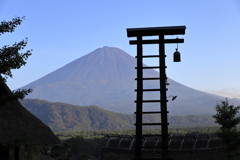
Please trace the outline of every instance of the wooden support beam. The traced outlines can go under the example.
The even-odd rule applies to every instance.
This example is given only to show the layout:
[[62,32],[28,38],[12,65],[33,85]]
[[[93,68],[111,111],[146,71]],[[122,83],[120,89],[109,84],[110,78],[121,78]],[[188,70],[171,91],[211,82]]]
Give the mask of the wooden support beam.
[[166,35],[183,35],[185,34],[186,26],[167,26],[165,27],[155,27],[139,28],[128,28],[127,31],[127,37],[131,37],[144,36],[149,36]]
[[[142,39],[141,44],[155,44],[166,43],[164,44],[171,43],[184,43],[184,39],[180,39],[176,38],[178,39],[171,39],[157,40],[159,39],[151,40],[143,40]],[[139,43],[137,40],[130,40],[129,43],[131,45],[135,45]]]
[[20,160],[20,147],[19,146],[15,146],[15,150],[14,148],[15,152],[15,160]]
[[136,109],[137,114],[136,115],[136,124],[137,122],[135,133],[136,131],[136,135],[135,152],[135,158],[140,159],[142,158],[142,122],[142,114],[141,114],[143,106],[142,102],[143,96],[143,91],[142,93],[143,86],[143,82],[142,77],[143,79],[143,73],[142,69],[143,65],[143,61],[142,56],[143,54],[141,40],[142,42],[142,36],[137,36],[137,42],[138,40],[137,49],[137,68],[138,66],[137,75],[137,89],[139,89],[138,93],[137,91]]
[[9,158],[9,149],[1,148],[0,149],[0,159],[3,160],[8,160]]

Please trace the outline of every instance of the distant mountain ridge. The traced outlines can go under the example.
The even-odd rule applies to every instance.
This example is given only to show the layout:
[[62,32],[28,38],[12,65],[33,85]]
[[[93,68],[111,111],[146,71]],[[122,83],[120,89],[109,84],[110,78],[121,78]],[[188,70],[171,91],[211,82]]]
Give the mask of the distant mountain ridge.
[[[53,102],[62,102],[71,104],[84,106],[95,105],[107,110],[123,113],[133,113],[135,110],[135,106],[134,101],[136,97],[136,93],[134,91],[136,88],[136,81],[135,83],[136,72],[135,68],[137,60],[127,53],[120,49],[115,47],[106,47],[99,48],[88,54],[74,61],[21,88],[35,87],[33,93],[29,94],[26,98],[41,99]],[[167,95],[178,95],[177,100],[168,102],[168,109],[171,115],[177,115],[206,114],[210,115],[214,113],[213,108],[217,101],[225,99],[223,97],[199,91],[193,89],[180,84],[168,78],[169,85]],[[150,69],[143,71],[143,77],[156,77],[160,74],[157,71]],[[144,83],[144,88],[159,88],[159,81],[148,81]],[[144,93],[144,99],[159,99],[159,93]],[[159,104],[150,104],[145,106],[146,110],[159,110]],[[229,100],[237,105],[240,104],[240,100],[236,99]]]
[[[44,100],[32,99],[25,99],[20,101],[23,106],[29,111],[37,117],[44,123],[51,128],[54,132],[65,131],[86,131],[109,130],[118,130],[135,129],[134,122],[135,124],[135,115],[131,114],[127,114],[117,113],[111,111],[105,110],[96,106],[82,106],[72,105],[64,103],[54,102],[49,102]],[[181,127],[212,126],[216,125],[212,117],[210,116],[193,116],[189,115],[187,116],[169,116],[170,127]],[[160,115],[149,115],[143,117],[143,122],[148,123],[160,122]]]

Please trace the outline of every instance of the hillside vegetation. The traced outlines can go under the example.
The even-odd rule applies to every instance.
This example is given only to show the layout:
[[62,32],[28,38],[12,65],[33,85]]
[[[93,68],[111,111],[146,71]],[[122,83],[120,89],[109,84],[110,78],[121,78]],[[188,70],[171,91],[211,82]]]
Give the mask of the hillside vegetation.
[[[55,132],[64,131],[87,131],[110,130],[117,130],[134,129],[135,118],[135,114],[123,114],[105,110],[94,105],[90,106],[82,106],[72,105],[64,103],[54,102],[49,102],[44,100],[34,99],[25,99],[20,101],[23,106],[47,125]],[[205,126],[210,126],[215,125],[213,119],[209,116],[198,116],[190,115],[188,116],[169,116],[170,127]],[[148,116],[150,115],[142,117],[144,122],[160,122],[160,115],[156,115]]]

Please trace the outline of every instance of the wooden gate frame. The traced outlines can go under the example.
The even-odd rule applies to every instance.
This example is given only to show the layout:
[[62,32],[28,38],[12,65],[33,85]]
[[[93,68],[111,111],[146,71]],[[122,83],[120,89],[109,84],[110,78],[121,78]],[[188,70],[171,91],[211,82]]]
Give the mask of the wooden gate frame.
[[[167,79],[166,75],[165,56],[166,58],[165,51],[165,43],[183,43],[185,39],[165,39],[164,36],[167,35],[184,35],[186,27],[184,26],[171,26],[167,27],[161,27],[139,28],[127,28],[127,37],[136,37],[137,40],[130,40],[130,45],[137,45],[137,68],[136,66],[137,72],[137,91],[136,89],[137,94],[137,98],[135,102],[136,104],[136,121],[135,125],[136,127],[136,131],[135,160],[140,160],[144,159],[142,156],[142,125],[161,125],[162,147],[162,157],[158,159],[166,160],[170,160],[169,154],[168,137],[169,137],[168,130],[168,126],[169,124],[167,118],[168,111],[167,110],[167,103],[168,101],[166,95],[166,79]],[[144,44],[159,44],[159,55],[143,55],[142,49]],[[142,123],[142,114],[161,114],[161,123]],[[143,80],[160,80],[160,89],[143,89]],[[159,100],[143,100],[143,91],[160,91],[160,95]],[[143,112],[143,103],[161,103],[160,111],[147,112]],[[143,77],[143,69],[153,69],[156,68],[160,68],[160,73],[159,77],[150,78],[146,77],[147,78]],[[143,58],[148,58],[151,57],[155,57],[159,58],[159,66],[143,67]],[[158,36],[158,39],[148,40],[143,40],[143,36]]]

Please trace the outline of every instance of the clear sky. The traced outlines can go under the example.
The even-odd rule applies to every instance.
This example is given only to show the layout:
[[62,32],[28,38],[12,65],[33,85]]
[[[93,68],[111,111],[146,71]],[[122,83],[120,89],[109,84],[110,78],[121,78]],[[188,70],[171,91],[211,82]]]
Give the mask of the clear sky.
[[[27,65],[13,72],[13,78],[8,80],[8,85],[12,90],[23,86],[35,80],[96,49],[105,46],[118,47],[125,51],[133,56],[136,54],[136,46],[129,45],[129,37],[127,39],[126,28],[150,27],[171,26],[186,25],[186,34],[178,37],[185,39],[185,43],[179,45],[179,50],[181,53],[182,63],[176,63],[172,62],[172,55],[176,48],[176,44],[167,44],[166,48],[167,60],[167,76],[180,83],[195,89],[211,93],[232,97],[240,98],[240,0],[234,0],[147,0],[50,0],[41,0],[37,1],[29,0],[0,0],[0,21],[4,20],[9,21],[15,16],[25,16],[26,20],[18,27],[14,33],[7,33],[1,36],[0,46],[9,45],[28,37],[28,44],[26,49],[33,49],[33,55],[29,57]],[[155,46],[149,45],[144,48],[144,52],[154,54],[158,51]],[[153,59],[145,62],[148,66],[156,63]],[[168,36],[165,38],[176,38],[176,36]]]

